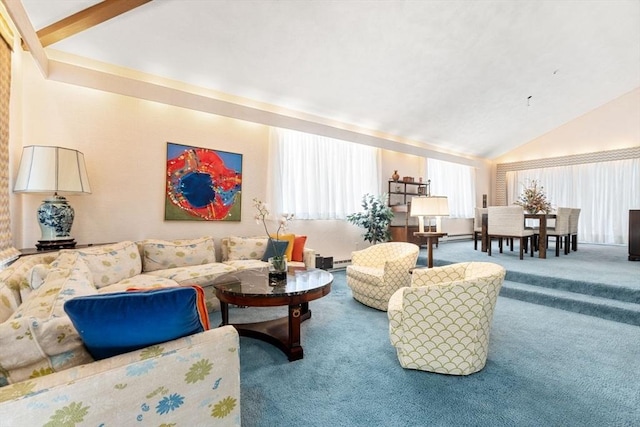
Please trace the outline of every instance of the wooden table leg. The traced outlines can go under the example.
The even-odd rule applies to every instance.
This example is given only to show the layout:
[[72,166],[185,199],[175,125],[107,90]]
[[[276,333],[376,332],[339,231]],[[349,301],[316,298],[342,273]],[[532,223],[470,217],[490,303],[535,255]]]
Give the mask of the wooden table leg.
[[428,257],[428,261],[427,265],[429,269],[433,267],[433,244],[432,237],[427,237]]
[[222,317],[221,326],[224,326],[229,324],[229,316],[228,303],[227,303],[220,301],[221,317]]
[[310,314],[309,310],[305,313],[301,304],[289,306],[289,316],[288,356],[290,361],[298,360],[303,358],[303,348],[301,347],[300,326],[302,320],[303,314]]
[[483,213],[482,217],[481,228],[482,226],[481,233],[481,246],[482,252],[487,252],[488,248],[489,239],[488,238],[488,215]]
[[539,258],[546,258],[547,242],[547,223],[546,216],[542,215],[539,220],[539,239],[540,237],[539,246]]

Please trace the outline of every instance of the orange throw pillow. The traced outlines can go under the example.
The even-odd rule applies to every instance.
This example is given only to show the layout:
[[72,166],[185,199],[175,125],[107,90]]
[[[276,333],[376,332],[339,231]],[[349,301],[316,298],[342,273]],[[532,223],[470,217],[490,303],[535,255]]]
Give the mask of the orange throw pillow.
[[304,261],[303,256],[303,252],[307,237],[302,235],[300,236],[295,236],[292,254],[292,261],[302,262]]

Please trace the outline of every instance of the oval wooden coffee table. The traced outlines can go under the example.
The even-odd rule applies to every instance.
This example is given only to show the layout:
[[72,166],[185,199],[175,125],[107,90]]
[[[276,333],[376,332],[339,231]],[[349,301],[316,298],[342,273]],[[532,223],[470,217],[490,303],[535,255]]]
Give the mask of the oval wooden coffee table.
[[[213,283],[217,297],[220,301],[222,320],[221,326],[230,324],[235,327],[239,335],[259,339],[277,347],[285,353],[290,361],[298,360],[303,358],[303,349],[301,345],[300,323],[312,317],[308,305],[309,301],[321,298],[330,292],[333,279],[332,273],[319,269],[301,270],[290,271],[287,277],[286,285],[280,286],[270,286],[268,282],[268,269],[250,269],[219,276]],[[229,323],[229,304],[234,304],[239,306],[258,307],[288,306],[288,316],[262,322],[235,324]]]

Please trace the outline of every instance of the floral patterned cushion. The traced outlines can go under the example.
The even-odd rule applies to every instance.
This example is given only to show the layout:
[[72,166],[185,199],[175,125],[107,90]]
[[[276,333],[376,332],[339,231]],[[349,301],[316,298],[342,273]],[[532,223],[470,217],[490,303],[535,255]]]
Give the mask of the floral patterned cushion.
[[46,254],[38,254],[20,258],[10,266],[0,272],[0,322],[3,322],[11,316],[22,301],[31,291],[27,278],[27,274],[35,265],[42,264],[49,264],[57,257],[57,253],[48,253]]
[[15,295],[12,289],[7,286],[3,284],[0,287],[0,322],[4,321],[12,315],[15,311],[19,305],[19,299]]
[[260,260],[250,259],[248,260],[241,260],[225,261],[224,264],[228,265],[238,270],[253,269],[266,268],[270,265],[268,263]]
[[142,254],[143,271],[148,272],[172,268],[212,263],[216,261],[214,242],[213,237],[204,237],[199,239],[166,241],[160,240],[146,240],[138,243]]
[[237,237],[233,236],[228,238],[228,244],[227,249],[228,255],[225,261],[244,260],[252,259],[257,260],[261,259],[266,250],[268,239],[267,237],[261,238]]
[[77,254],[68,254],[65,258],[76,258],[73,264],[65,263],[65,267],[55,267],[51,269],[43,284],[24,301],[11,317],[0,325],[0,372],[5,375],[0,380],[0,385],[21,381],[32,377],[44,375],[84,363],[92,360],[84,348],[79,336],[63,309],[64,302],[76,296],[94,294],[98,292],[92,282],[92,275],[87,266]]
[[174,287],[178,285],[176,281],[166,278],[149,274],[141,274],[130,278],[129,278],[115,284],[100,288],[97,293],[121,292],[133,288],[149,288]]
[[235,268],[222,263],[212,263],[208,264],[162,270],[160,270],[146,273],[149,275],[157,276],[172,280],[181,285],[194,285],[205,286],[210,284],[214,279],[223,274],[235,271]]
[[73,252],[78,253],[87,264],[93,275],[93,281],[95,286],[99,288],[116,283],[141,273],[142,269],[141,257],[137,246],[134,242],[128,241],[124,241],[118,243],[75,250],[64,250],[60,253]]
[[0,388],[0,424],[14,426],[111,425],[115,426],[150,425],[192,425],[240,426],[240,375],[238,334],[232,326],[225,326],[194,335],[70,369],[47,376]]

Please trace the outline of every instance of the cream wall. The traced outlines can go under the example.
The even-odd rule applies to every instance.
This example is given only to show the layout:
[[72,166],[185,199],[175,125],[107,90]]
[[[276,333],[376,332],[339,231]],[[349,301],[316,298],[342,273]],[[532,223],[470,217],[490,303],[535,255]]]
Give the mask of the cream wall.
[[[69,202],[77,212],[71,235],[81,244],[152,238],[187,238],[209,235],[219,238],[229,235],[245,235],[262,234],[262,229],[254,222],[251,201],[254,197],[266,200],[266,163],[269,126],[90,88],[44,78],[28,53],[14,54],[10,137],[11,177],[15,177],[23,145],[58,145],[76,149],[84,153],[93,193],[85,196],[68,196]],[[242,222],[164,221],[164,206],[166,145],[167,141],[239,153],[243,154],[243,197]],[[294,221],[291,225],[292,232],[308,235],[308,245],[324,256],[333,256],[335,260],[349,259],[352,251],[369,245],[362,240],[362,230],[344,221]],[[20,248],[34,247],[41,234],[34,214],[44,195],[11,194],[12,230],[16,246]],[[424,176],[424,157],[382,149],[381,163],[383,174],[380,184],[382,192],[387,191],[387,180],[396,168],[402,176]],[[462,158],[463,163],[479,163],[479,181],[486,182],[488,186],[479,185],[479,195],[488,188],[490,169],[484,163]],[[437,158],[439,153],[424,152]]]
[[[263,232],[253,219],[251,200],[255,197],[265,199],[265,186],[268,127],[247,122],[44,79],[25,53],[21,58],[21,72],[12,89],[19,113],[12,124],[11,157],[14,178],[19,161],[22,146],[34,144],[59,145],[78,149],[84,153],[92,188],[92,195],[67,197],[77,212],[72,234],[80,244],[149,238],[185,238],[209,235],[220,237],[232,234],[257,234]],[[243,205],[241,222],[164,221],[164,181],[167,141],[240,153],[243,157]],[[33,247],[40,235],[34,212],[42,199],[41,195],[13,194],[11,202],[15,213],[12,218],[12,229],[17,247]],[[299,232],[305,233],[305,225],[296,223]],[[311,235],[309,245],[315,242]]]
[[636,89],[597,108],[548,133],[525,144],[494,160],[495,164],[505,163],[589,153],[640,146],[640,88]]

